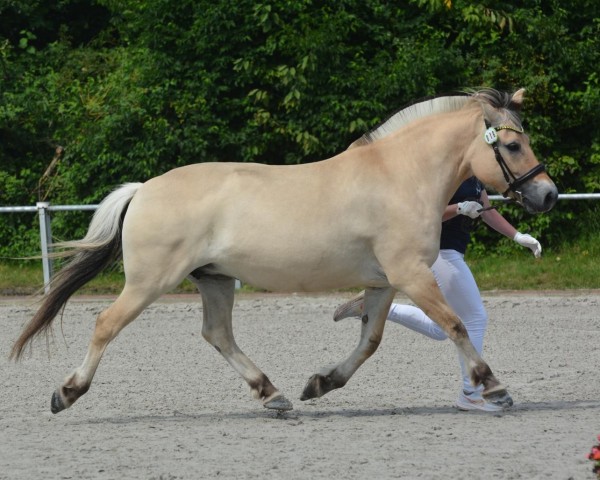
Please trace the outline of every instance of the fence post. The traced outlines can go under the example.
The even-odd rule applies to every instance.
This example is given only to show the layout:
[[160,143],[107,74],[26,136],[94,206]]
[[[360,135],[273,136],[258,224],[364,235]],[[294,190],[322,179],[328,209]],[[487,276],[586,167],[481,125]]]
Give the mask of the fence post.
[[36,206],[39,216],[40,234],[42,258],[44,284],[44,288],[46,295],[49,291],[50,287],[49,283],[52,275],[52,262],[49,256],[49,247],[52,242],[51,225],[51,221],[49,209],[50,203],[48,202],[37,202]]

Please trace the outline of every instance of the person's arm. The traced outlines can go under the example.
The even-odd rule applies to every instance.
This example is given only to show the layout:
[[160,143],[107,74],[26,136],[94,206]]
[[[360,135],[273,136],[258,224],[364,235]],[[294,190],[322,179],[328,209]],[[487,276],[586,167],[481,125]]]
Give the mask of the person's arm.
[[[535,238],[528,234],[523,234],[519,232],[495,209],[491,209],[481,212],[481,217],[485,223],[498,232],[515,241],[521,245],[530,249],[536,258],[541,256],[542,246]],[[486,192],[483,190],[481,197],[484,209],[490,206],[489,199]]]
[[480,216],[481,205],[479,202],[471,201],[466,201],[464,202],[460,202],[456,204],[451,204],[446,207],[442,217],[442,222],[449,220],[459,215],[463,215],[467,216],[471,218],[476,218]]
[[[481,217],[486,224],[501,234],[513,240],[517,231],[496,209],[491,209],[481,212]],[[486,192],[483,190],[480,198],[483,204],[483,209],[490,207],[490,204],[488,196]]]
[[457,207],[457,204],[451,204],[446,206],[445,210],[442,217],[442,222],[449,220],[459,215]]

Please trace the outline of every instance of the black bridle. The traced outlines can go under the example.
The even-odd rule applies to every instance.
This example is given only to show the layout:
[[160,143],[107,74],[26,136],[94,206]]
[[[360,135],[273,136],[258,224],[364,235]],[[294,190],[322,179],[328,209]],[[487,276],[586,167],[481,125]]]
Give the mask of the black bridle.
[[518,178],[513,174],[499,151],[497,131],[504,129],[512,130],[522,134],[524,131],[508,125],[501,125],[496,127],[492,127],[487,119],[485,119],[486,130],[484,136],[485,141],[493,148],[496,160],[500,167],[509,188],[501,194],[505,197],[508,197],[508,193],[512,191],[517,196],[516,201],[522,204],[522,193],[517,189],[537,175],[545,171],[545,166],[540,163]]

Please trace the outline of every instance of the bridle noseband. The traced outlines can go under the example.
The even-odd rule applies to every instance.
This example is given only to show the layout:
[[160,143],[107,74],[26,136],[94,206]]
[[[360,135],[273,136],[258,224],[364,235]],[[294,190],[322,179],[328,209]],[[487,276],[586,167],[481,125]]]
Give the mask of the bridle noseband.
[[508,193],[512,191],[516,195],[518,203],[522,203],[523,195],[518,189],[522,185],[537,175],[545,171],[545,166],[540,163],[518,178],[512,173],[501,154],[498,145],[498,138],[497,131],[504,129],[512,130],[518,133],[524,133],[523,129],[518,129],[509,125],[501,125],[496,127],[492,127],[487,119],[485,121],[486,130],[484,134],[484,138],[487,143],[492,146],[494,151],[496,160],[500,167],[509,188],[501,194],[505,197],[508,197]]

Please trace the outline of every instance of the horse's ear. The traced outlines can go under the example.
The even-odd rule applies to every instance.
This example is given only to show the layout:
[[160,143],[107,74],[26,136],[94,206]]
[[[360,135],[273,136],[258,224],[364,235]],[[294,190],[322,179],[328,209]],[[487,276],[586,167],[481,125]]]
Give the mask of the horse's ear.
[[521,108],[523,103],[525,90],[524,88],[521,88],[514,93],[511,98],[511,107],[515,110],[519,111]]

